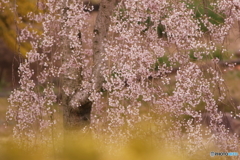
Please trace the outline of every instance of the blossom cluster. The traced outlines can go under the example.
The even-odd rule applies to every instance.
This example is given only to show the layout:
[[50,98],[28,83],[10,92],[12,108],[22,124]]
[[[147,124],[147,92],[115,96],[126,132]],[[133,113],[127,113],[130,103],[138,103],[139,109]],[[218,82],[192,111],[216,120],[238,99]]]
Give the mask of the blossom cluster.
[[[227,91],[221,74],[221,70],[218,66],[219,60],[211,55],[217,50],[218,45],[222,45],[234,23],[238,20],[238,14],[239,10],[234,7],[234,11],[230,11],[236,2],[229,1],[223,1],[211,4],[218,14],[224,14],[224,23],[218,24],[211,23],[210,18],[206,14],[196,19],[194,8],[189,8],[185,2],[173,1],[169,2],[164,0],[154,1],[126,1],[120,2],[117,7],[110,27],[108,36],[105,41],[105,52],[103,53],[105,64],[102,69],[102,73],[106,81],[103,86],[107,93],[102,99],[98,97],[92,98],[95,102],[96,111],[102,110],[99,112],[92,112],[92,124],[98,132],[102,131],[123,137],[132,137],[126,132],[122,132],[114,129],[125,125],[129,129],[136,129],[137,124],[143,121],[149,121],[157,126],[152,136],[158,136],[162,135],[164,125],[170,125],[164,137],[167,137],[168,143],[181,139],[187,137],[189,144],[189,152],[196,153],[197,150],[205,148],[208,144],[202,141],[206,141],[214,143],[223,150],[237,149],[238,137],[232,137],[222,123],[223,114],[218,107],[218,103],[224,103],[227,97]],[[208,130],[204,133],[202,126],[202,112],[210,113],[211,117],[211,122]],[[170,63],[164,62],[155,69],[156,60],[165,56]],[[204,63],[203,57],[210,57],[209,59],[211,64],[207,64],[207,69],[200,66]],[[165,27],[161,34],[166,36],[159,36],[157,30],[160,24]],[[200,63],[192,62],[190,55],[192,51],[194,56]],[[173,71],[174,67],[179,67],[176,76],[170,75]],[[231,138],[235,145],[231,145],[225,140]],[[108,124],[107,128],[98,126],[100,122],[103,124]],[[207,33],[201,29],[202,24],[208,29]],[[201,111],[196,109],[203,104],[205,108]],[[192,117],[192,119],[181,119],[185,115]],[[142,115],[142,110],[146,110],[147,114]],[[217,135],[212,135],[211,131],[216,131]],[[230,6],[224,8],[225,2]],[[183,133],[183,127],[188,131]],[[152,117],[157,113],[157,118]],[[168,89],[173,87],[172,91]],[[215,93],[218,89],[218,95]],[[173,123],[172,118],[176,120]],[[171,126],[172,123],[177,124]],[[210,40],[206,39],[207,36]]]
[[[78,89],[85,88],[88,84],[88,80],[91,74],[91,70],[89,66],[91,60],[92,52],[89,48],[91,45],[91,33],[87,32],[88,28],[88,24],[85,24],[89,17],[89,13],[85,12],[83,8],[85,8],[84,4],[77,1],[66,2],[64,1],[54,1],[50,0],[45,3],[39,1],[39,5],[38,12],[30,12],[26,15],[21,15],[30,20],[30,23],[24,28],[19,28],[19,33],[17,40],[19,44],[29,42],[31,45],[31,50],[27,52],[25,61],[20,64],[19,73],[20,79],[19,84],[19,88],[14,90],[9,98],[10,105],[7,114],[7,118],[10,122],[12,120],[16,122],[16,126],[14,128],[14,137],[20,140],[26,138],[29,142],[34,143],[37,138],[41,138],[52,133],[51,131],[54,127],[56,120],[54,117],[56,110],[54,105],[57,103],[62,104],[62,102],[57,100],[57,92],[62,91],[62,94],[71,95]],[[69,81],[61,84],[61,89],[56,88],[57,81]],[[81,79],[81,84],[76,84],[80,81]]]
[[[228,134],[228,130],[222,124],[223,113],[219,109],[218,104],[223,103],[227,96],[227,92],[218,63],[220,61],[212,54],[217,50],[218,45],[223,46],[226,38],[235,22],[239,20],[239,3],[235,0],[219,0],[215,3],[209,4],[217,14],[223,15],[224,22],[219,24],[211,23],[210,18],[207,14],[196,17],[197,9],[189,7],[191,1],[165,0],[128,0],[120,1],[116,7],[114,13],[111,17],[111,22],[107,36],[103,39],[102,68],[99,69],[104,80],[100,91],[95,89],[95,82],[92,78],[93,62],[94,56],[92,46],[96,42],[92,42],[93,32],[89,32],[89,19],[90,13],[86,12],[86,6],[76,0],[47,0],[46,4],[40,4],[39,13],[29,13],[28,18],[35,22],[22,29],[18,38],[21,42],[30,41],[33,50],[28,52],[26,61],[22,63],[19,69],[20,81],[20,88],[13,91],[9,99],[10,103],[8,114],[8,120],[13,119],[17,122],[14,135],[18,137],[24,134],[29,138],[36,136],[33,126],[37,123],[42,128],[51,127],[54,123],[51,118],[54,111],[52,106],[56,101],[54,80],[62,80],[60,87],[62,93],[66,98],[58,102],[68,107],[79,108],[81,105],[75,95],[89,95],[89,100],[93,102],[91,117],[91,128],[95,135],[104,134],[110,135],[107,141],[113,142],[120,137],[128,139],[132,137],[130,130],[135,130],[138,134],[143,129],[137,125],[144,121],[151,124],[150,129],[153,137],[166,140],[170,146],[176,146],[176,151],[180,151],[181,141],[188,140],[189,144],[186,148],[192,153],[209,145],[205,141],[214,143],[225,152],[238,148],[237,136]],[[201,123],[202,112],[209,112],[211,119],[209,129],[205,131]],[[30,66],[34,63],[38,65],[39,69],[34,71]],[[35,30],[38,24],[42,24],[40,32]],[[202,31],[202,25],[206,28],[208,32]],[[196,60],[191,60],[191,52]],[[197,110],[202,105],[203,111]],[[192,118],[183,118],[185,115]],[[34,81],[33,76],[38,77]],[[156,145],[162,145],[155,141]],[[202,67],[203,63],[207,67]],[[43,87],[43,92],[39,89]],[[230,139],[232,143],[228,144]]]

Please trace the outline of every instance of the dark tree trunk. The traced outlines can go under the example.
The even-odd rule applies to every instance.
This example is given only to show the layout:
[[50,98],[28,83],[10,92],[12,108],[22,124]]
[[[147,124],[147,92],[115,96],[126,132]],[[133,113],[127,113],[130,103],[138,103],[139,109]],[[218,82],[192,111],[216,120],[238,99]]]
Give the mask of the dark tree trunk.
[[[108,30],[110,23],[111,22],[110,17],[113,13],[115,7],[117,3],[117,0],[102,0],[100,4],[99,12],[97,17],[96,19],[96,23],[94,28],[94,32],[95,36],[93,38],[93,61],[94,65],[92,73],[92,80],[93,78],[92,85],[94,86],[93,90],[98,91],[101,89],[102,85],[104,79],[100,72],[102,66],[103,60],[101,53],[105,51],[102,44],[104,39],[107,37]],[[92,107],[92,103],[88,98],[92,90],[92,88],[87,89],[89,90],[81,91],[77,91],[76,94],[71,97],[66,95],[63,97],[64,107],[64,125],[65,129],[77,129],[82,128],[87,125],[90,124],[90,116]],[[81,104],[81,106],[74,108],[70,105],[72,99],[73,99]],[[64,82],[65,84],[69,84],[70,88],[74,87],[74,85],[80,85],[65,79]]]
[[92,106],[92,102],[89,101],[89,102],[85,104],[80,107],[76,108],[74,108],[69,105],[64,106],[64,128],[68,130],[76,129],[80,129],[89,124],[90,124],[90,115]]

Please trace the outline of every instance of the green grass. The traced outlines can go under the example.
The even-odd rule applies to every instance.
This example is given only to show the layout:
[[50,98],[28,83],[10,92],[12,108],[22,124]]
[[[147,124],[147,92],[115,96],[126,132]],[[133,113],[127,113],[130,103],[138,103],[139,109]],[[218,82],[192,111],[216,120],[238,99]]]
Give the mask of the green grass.
[[[224,21],[225,15],[222,13],[218,13],[214,12],[214,7],[209,4],[212,2],[204,2],[207,4],[203,4],[203,1],[199,0],[193,0],[188,3],[188,7],[191,9],[193,9],[195,13],[194,17],[200,22],[201,29],[203,32],[207,32],[208,30],[206,26],[202,23],[201,18],[205,17],[205,16],[209,17],[209,22],[215,25],[220,25],[224,23]],[[211,0],[209,1],[214,1],[212,0]]]

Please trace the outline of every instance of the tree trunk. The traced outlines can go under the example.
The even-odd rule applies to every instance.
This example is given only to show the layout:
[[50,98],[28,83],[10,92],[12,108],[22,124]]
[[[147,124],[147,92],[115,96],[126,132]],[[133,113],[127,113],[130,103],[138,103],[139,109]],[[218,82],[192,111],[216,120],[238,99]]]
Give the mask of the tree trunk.
[[[110,17],[113,13],[115,7],[117,3],[117,0],[102,0],[100,4],[99,12],[97,17],[96,19],[96,23],[94,28],[93,47],[93,62],[94,66],[92,72],[92,87],[87,90],[83,91],[77,91],[76,94],[71,97],[66,95],[63,97],[64,105],[64,125],[65,129],[78,129],[83,127],[90,123],[90,117],[92,105],[92,103],[88,98],[92,91],[93,88],[95,91],[99,91],[101,89],[103,82],[104,79],[100,72],[102,67],[103,62],[103,58],[101,54],[104,50],[104,49],[102,44],[107,35],[109,26],[111,21]],[[82,105],[80,107],[74,108],[70,105],[72,100],[76,101]],[[68,79],[65,79],[64,82],[66,84],[73,87],[77,84]]]

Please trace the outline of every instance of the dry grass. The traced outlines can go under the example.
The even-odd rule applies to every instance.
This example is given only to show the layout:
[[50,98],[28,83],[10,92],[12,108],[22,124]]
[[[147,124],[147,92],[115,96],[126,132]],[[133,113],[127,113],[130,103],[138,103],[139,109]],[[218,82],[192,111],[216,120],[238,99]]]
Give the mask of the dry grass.
[[7,107],[9,104],[7,100],[7,98],[2,98],[1,96],[0,101],[0,140],[1,142],[1,137],[4,137],[5,138],[11,134],[12,126],[12,124],[9,124],[9,127],[6,128],[6,115]]

